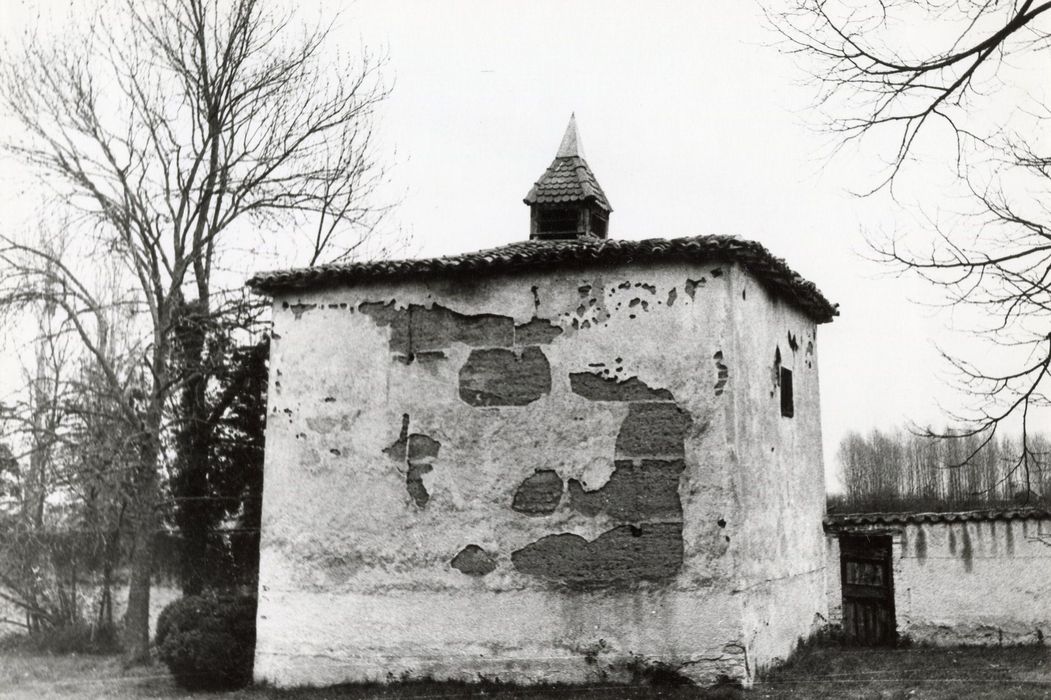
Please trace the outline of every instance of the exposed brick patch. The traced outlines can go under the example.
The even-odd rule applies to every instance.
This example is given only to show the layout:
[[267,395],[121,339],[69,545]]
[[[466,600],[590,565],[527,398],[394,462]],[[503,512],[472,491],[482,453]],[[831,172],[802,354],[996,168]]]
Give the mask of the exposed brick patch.
[[534,345],[547,344],[551,342],[562,333],[562,328],[546,319],[535,318],[526,323],[515,326],[515,332],[514,341],[516,345]]
[[422,508],[429,502],[430,495],[422,481],[423,474],[430,473],[433,469],[432,465],[428,464],[422,464],[410,462],[408,466],[408,471],[406,475],[406,488],[410,496],[417,505]]
[[770,397],[774,397],[780,386],[780,372],[782,361],[782,359],[779,346],[775,346],[775,353],[774,362],[771,371],[772,387],[770,391]]
[[534,474],[525,479],[519,486],[515,493],[512,504],[512,510],[529,515],[544,515],[552,513],[557,507],[562,497],[563,489],[563,480],[553,469],[537,469]]
[[391,326],[400,317],[404,310],[397,309],[395,302],[396,301],[392,300],[387,302],[363,302],[359,304],[358,310],[373,319],[376,324],[382,326]]
[[512,553],[512,562],[517,570],[542,578],[567,584],[574,587],[589,588],[628,583],[641,580],[659,581],[675,575],[681,567],[683,559],[682,522],[657,522],[638,525],[621,525],[605,532],[591,542],[577,535],[565,533],[546,536]]
[[604,377],[596,373],[584,372],[570,374],[571,387],[573,392],[588,399],[595,401],[637,401],[660,400],[665,401],[674,399],[672,393],[664,388],[656,389],[650,387],[635,376],[622,381],[612,377]]
[[299,320],[305,312],[317,308],[317,304],[296,303],[287,307],[292,311],[295,320]]
[[513,321],[510,317],[492,314],[464,315],[438,305],[428,309],[413,305],[409,307],[412,322],[410,327],[414,349],[440,349],[448,347],[453,341],[476,347],[510,346],[514,341],[513,330]]
[[420,351],[414,353],[414,359],[421,363],[429,363],[447,359],[447,354],[443,351]]
[[402,417],[402,425],[399,437],[395,442],[382,451],[398,463],[404,463],[406,460],[406,451],[408,440],[408,434],[410,419],[409,414],[405,413]]
[[[562,313],[563,322],[575,330],[586,330],[606,323],[611,316],[605,305],[604,285],[599,284],[582,284],[577,290],[579,295],[578,304],[575,309]],[[615,288],[610,290],[610,294],[614,293]],[[626,283],[630,288],[630,283]]]
[[550,364],[541,349],[535,346],[528,346],[517,352],[503,348],[473,350],[459,373],[459,395],[464,402],[473,406],[519,406],[529,404],[551,391],[551,375]]
[[679,479],[685,467],[684,460],[642,460],[638,463],[619,459],[615,463],[615,469],[608,481],[603,487],[594,491],[585,491],[579,481],[572,479],[568,481],[568,490],[570,507],[586,515],[593,516],[603,513],[619,521],[636,523],[646,521],[681,521],[683,516],[681,503],[678,492]]
[[496,568],[495,558],[476,545],[470,544],[465,547],[450,561],[450,565],[468,576],[485,576]]
[[[660,581],[674,576],[681,568],[683,556],[682,523],[682,505],[678,490],[680,477],[685,469],[684,454],[685,432],[693,422],[690,415],[676,404],[670,392],[652,389],[636,379],[637,384],[607,380],[590,373],[571,375],[573,390],[584,395],[609,397],[611,390],[618,400],[628,400],[629,409],[618,433],[613,473],[601,488],[588,492],[575,478],[568,481],[569,506],[587,516],[605,515],[619,524],[590,542],[575,534],[563,533],[546,536],[513,553],[511,561],[518,571],[579,588],[597,588],[622,585],[641,580]],[[650,398],[656,392],[662,392],[656,401],[631,400],[643,396]]]
[[616,441],[616,458],[622,458],[658,456],[680,458],[684,457],[684,436],[692,421],[689,414],[673,402],[656,402],[652,403],[629,403],[629,412],[622,425]]
[[437,458],[441,444],[429,436],[418,433],[409,434],[410,414],[403,414],[401,431],[398,439],[382,451],[400,465],[406,465],[406,490],[418,507],[425,507],[430,497],[421,477],[433,470],[432,461]]
[[698,280],[687,279],[684,288],[684,290],[691,300],[695,299],[696,288],[706,286],[706,279],[702,277]]
[[724,391],[725,386],[728,380],[728,368],[723,362],[723,352],[720,350],[713,355],[716,365],[717,373],[717,381],[714,387],[714,392],[716,396],[720,396]]
[[510,347],[514,341],[514,325],[512,317],[492,314],[465,315],[437,304],[430,307],[414,304],[399,309],[394,300],[387,302],[362,302],[359,306],[359,311],[373,319],[376,324],[391,329],[390,348],[399,360],[410,364],[419,353],[428,353],[428,359],[441,359],[445,356],[438,354],[456,341],[473,347]]

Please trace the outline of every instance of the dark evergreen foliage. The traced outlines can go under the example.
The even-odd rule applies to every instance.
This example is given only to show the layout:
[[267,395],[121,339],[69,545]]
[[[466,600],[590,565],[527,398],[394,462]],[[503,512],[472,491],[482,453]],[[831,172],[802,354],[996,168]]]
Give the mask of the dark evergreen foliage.
[[177,684],[188,690],[215,690],[240,688],[251,682],[255,642],[256,599],[247,596],[223,597],[207,595],[183,597],[166,607],[158,619],[155,640],[160,658],[168,667]]
[[182,577],[184,593],[192,596],[206,590],[227,590],[241,586],[254,586],[257,577],[267,374],[268,340],[246,345],[234,345],[230,328],[196,328],[186,336],[208,335],[208,366],[203,370],[212,381],[204,397],[199,394],[203,386],[189,382],[183,399],[181,423],[177,439],[178,457],[171,484],[174,505],[173,518],[182,538]]

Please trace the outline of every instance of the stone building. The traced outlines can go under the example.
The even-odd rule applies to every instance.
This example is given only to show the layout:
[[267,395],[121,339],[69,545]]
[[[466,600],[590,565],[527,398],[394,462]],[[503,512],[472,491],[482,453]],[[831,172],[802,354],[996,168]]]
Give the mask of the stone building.
[[542,682],[626,679],[650,667],[673,670],[702,683],[728,677],[745,681],[788,652],[826,615],[824,500],[816,329],[837,313],[817,289],[757,243],[721,236],[640,240],[607,239],[610,204],[583,156],[572,122],[555,158],[525,199],[531,210],[529,241],[443,258],[359,263],[259,274],[249,284],[274,298],[255,677],[279,686],[414,677]]

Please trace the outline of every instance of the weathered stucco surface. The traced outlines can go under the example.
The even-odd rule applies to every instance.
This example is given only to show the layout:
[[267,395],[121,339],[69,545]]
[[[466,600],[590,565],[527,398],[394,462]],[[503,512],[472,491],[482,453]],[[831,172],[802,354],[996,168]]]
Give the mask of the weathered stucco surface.
[[[787,657],[798,639],[805,638],[826,623],[824,536],[821,522],[826,508],[818,378],[816,326],[799,312],[772,295],[739,268],[732,268],[730,278],[736,353],[729,360],[734,415],[730,472],[735,476],[735,489],[743,517],[738,524],[735,588],[742,607],[743,635],[753,673]],[[782,370],[791,371],[793,413],[790,418],[781,413]]]
[[[875,531],[892,536],[895,610],[898,634],[917,642],[945,645],[1051,644],[1051,575],[1051,519],[1018,519],[906,524],[893,527],[851,527],[857,532]],[[829,577],[829,608],[835,622],[841,619],[842,594],[838,572],[839,551],[837,535],[829,534],[828,543],[830,574],[835,566],[835,575]]]
[[[282,686],[417,676],[475,679],[480,675],[522,682],[627,679],[638,667],[660,663],[704,683],[725,675],[750,681],[758,668],[786,654],[824,608],[821,451],[813,322],[772,298],[735,266],[661,264],[465,280],[370,284],[275,298],[267,434],[255,677]],[[774,354],[795,371],[795,417],[782,417]]]

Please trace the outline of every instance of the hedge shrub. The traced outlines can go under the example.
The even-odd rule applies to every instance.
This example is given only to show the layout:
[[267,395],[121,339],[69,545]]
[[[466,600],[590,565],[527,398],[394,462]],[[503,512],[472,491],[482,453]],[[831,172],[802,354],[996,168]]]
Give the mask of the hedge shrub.
[[189,690],[233,689],[245,686],[251,681],[255,641],[256,599],[248,596],[225,596],[204,595],[185,597],[175,601],[166,607],[158,618],[155,641],[160,658],[168,667],[178,685]]

